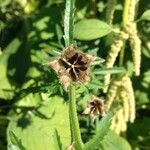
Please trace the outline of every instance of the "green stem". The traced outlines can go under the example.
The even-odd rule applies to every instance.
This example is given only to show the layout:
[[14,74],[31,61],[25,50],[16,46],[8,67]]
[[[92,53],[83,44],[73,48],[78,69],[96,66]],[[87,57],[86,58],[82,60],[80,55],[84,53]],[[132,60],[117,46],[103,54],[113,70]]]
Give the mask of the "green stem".
[[127,41],[125,41],[122,48],[121,48],[119,60],[119,66],[122,66],[124,61],[125,48],[126,42]]
[[[129,21],[128,18],[129,20],[128,13],[130,5],[130,0],[125,0],[124,4],[123,17],[122,24],[124,29],[125,28]],[[126,41],[125,41],[123,46],[120,52],[120,55],[119,66],[122,66],[123,64],[124,59],[125,49]]]
[[68,47],[72,42],[73,44],[73,34],[74,28],[73,30],[74,26],[74,16],[75,4],[75,0],[66,0],[66,7],[65,11],[64,24],[64,32],[65,46]]
[[69,104],[70,120],[71,129],[73,132],[73,138],[75,146],[75,149],[78,150],[83,150],[83,146],[84,146],[82,142],[80,131],[79,126],[77,114],[76,103],[76,96],[75,96],[76,94],[75,89],[75,85],[71,84],[69,88]]
[[128,18],[128,13],[130,5],[130,0],[125,0],[123,14],[123,28],[127,25],[129,21]]
[[[69,87],[69,111],[70,123],[71,137],[74,144],[76,150],[83,150],[84,145],[83,144],[81,137],[81,135],[78,121],[76,105],[75,89],[75,85],[71,84]],[[71,44],[73,43],[73,38],[74,20],[74,16],[75,4],[75,0],[66,0],[66,5],[64,21],[64,34],[65,46],[67,47]]]

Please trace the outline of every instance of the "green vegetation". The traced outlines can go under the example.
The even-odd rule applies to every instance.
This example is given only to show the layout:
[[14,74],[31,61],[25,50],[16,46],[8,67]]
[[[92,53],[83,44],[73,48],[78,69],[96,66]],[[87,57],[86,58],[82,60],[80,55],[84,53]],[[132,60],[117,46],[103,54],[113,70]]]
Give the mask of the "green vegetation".
[[147,0],[88,0],[0,0],[0,150],[74,150],[150,150],[150,144],[150,64],[149,60],[150,56],[150,2]]

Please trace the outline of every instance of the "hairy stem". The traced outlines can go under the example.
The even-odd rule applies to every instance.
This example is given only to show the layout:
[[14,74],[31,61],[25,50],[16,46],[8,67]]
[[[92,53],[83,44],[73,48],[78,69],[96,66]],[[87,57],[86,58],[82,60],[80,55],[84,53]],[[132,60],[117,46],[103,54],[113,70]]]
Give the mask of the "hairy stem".
[[75,86],[76,85],[71,84],[69,88],[69,107],[70,117],[70,121],[71,129],[73,133],[73,141],[75,145],[75,149],[77,150],[81,150],[83,149],[83,145],[80,132],[78,120],[77,114],[76,103],[76,96],[75,96],[76,94],[75,89],[76,91]]
[[65,11],[64,24],[64,32],[65,46],[68,47],[72,42],[73,44],[73,36],[74,20],[74,16],[75,4],[75,0],[66,0],[66,7]]
[[[83,150],[83,146],[84,146],[82,142],[80,130],[78,121],[76,105],[75,88],[75,86],[72,82],[69,87],[69,108],[70,126],[72,142],[74,143],[75,147],[76,150]],[[73,38],[74,20],[74,16],[75,4],[75,0],[66,0],[66,5],[64,21],[64,34],[65,46],[67,47],[71,44],[73,43]]]

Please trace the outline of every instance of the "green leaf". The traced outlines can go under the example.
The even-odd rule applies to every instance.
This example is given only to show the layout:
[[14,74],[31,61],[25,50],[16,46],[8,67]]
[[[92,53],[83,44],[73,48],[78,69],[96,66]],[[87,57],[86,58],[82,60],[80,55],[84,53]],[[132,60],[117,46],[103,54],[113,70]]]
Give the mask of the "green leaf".
[[8,150],[21,150],[18,146],[11,144],[8,146]]
[[105,137],[101,142],[101,146],[103,147],[103,150],[131,150],[131,147],[127,141],[123,138],[118,135],[113,131],[109,131],[107,135]]
[[55,147],[54,145],[55,149],[56,150],[62,150],[62,144],[60,140],[60,136],[58,134],[57,130],[55,129],[53,137],[54,143]]
[[101,147],[100,142],[107,134],[109,130],[111,123],[111,119],[113,114],[110,112],[106,115],[107,116],[103,118],[100,122],[98,126],[98,128],[95,136],[86,144],[85,145],[85,149],[88,150],[93,150],[97,148],[100,148]]
[[145,20],[150,21],[150,9],[149,9],[145,11],[142,15],[138,21]]
[[[61,97],[55,96],[56,97],[47,98],[47,100],[43,101],[38,111],[42,114],[46,116],[50,116],[51,117],[47,117],[47,119],[40,117],[31,111],[30,111],[29,115],[28,113],[24,115],[20,115],[19,114],[17,122],[12,120],[9,124],[7,132],[12,131],[16,134],[15,135],[21,139],[22,143],[27,149],[28,150],[56,150],[55,147],[56,143],[54,141],[54,134],[55,130],[57,130],[60,138],[60,140],[62,143],[62,149],[64,149],[71,144],[71,140],[69,119],[68,106]],[[8,135],[8,144],[10,143],[10,139]]]
[[110,26],[104,22],[97,19],[86,19],[82,20],[76,23],[75,26],[75,31],[74,36],[76,39],[83,40],[91,40],[99,38],[104,36],[111,32],[112,30]]
[[[12,58],[16,55],[18,50],[22,43],[19,39],[20,38],[14,38],[7,46],[3,51],[2,55],[0,55],[0,72],[1,70],[0,77],[0,98],[8,100],[12,99],[12,98],[14,94],[14,90],[13,92],[14,88],[13,86],[14,80],[13,82],[14,76],[12,75],[14,75],[17,69],[15,68],[17,68],[16,65],[17,67],[16,59],[11,60],[13,59]],[[19,59],[20,61],[20,57],[18,57]],[[23,70],[22,68],[24,68],[23,66],[21,69]],[[20,63],[18,64],[21,64],[21,60]],[[20,74],[19,74],[20,76],[22,75]],[[24,55],[23,56],[24,58]]]
[[7,100],[13,99],[12,98],[14,94],[13,86],[11,84],[8,78],[7,77],[7,69],[6,65],[0,64],[0,72],[1,70],[0,77],[0,98]]
[[22,144],[21,140],[19,139],[18,138],[11,130],[9,133],[10,140],[12,144],[9,145],[9,148],[13,150],[15,149],[18,150],[25,150],[24,146]]
[[119,68],[103,68],[94,70],[93,73],[97,75],[102,75],[100,74],[104,75],[102,74],[109,74],[107,73],[112,74],[125,73],[126,72],[125,68],[121,67],[117,67]]

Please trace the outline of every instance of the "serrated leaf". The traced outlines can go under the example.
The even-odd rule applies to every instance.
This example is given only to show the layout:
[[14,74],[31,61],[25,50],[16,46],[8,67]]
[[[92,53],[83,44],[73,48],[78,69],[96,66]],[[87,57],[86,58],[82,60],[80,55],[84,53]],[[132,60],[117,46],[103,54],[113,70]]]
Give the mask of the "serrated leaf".
[[102,148],[101,147],[100,141],[103,140],[103,139],[107,134],[109,130],[111,123],[111,119],[113,114],[110,112],[100,121],[100,122],[98,126],[98,129],[95,136],[86,144],[85,145],[86,150],[94,150],[98,148]]
[[[60,137],[60,141],[62,142],[62,149],[64,149],[69,145],[71,141],[70,137],[70,128],[69,119],[68,106],[61,97],[56,96],[50,98],[42,103],[41,107],[39,108],[39,112],[46,115],[47,116],[51,116],[51,117],[47,119],[41,118],[37,116],[30,111],[30,114],[25,114],[28,115],[24,117],[20,115],[17,121],[11,121],[9,124],[7,132],[12,131],[13,131],[18,138],[21,139],[22,143],[27,149],[28,150],[55,150],[55,144],[53,138],[54,133],[55,129],[57,130]],[[8,136],[8,145],[10,142],[10,140]]]
[[99,38],[104,36],[111,32],[112,30],[110,26],[104,22],[97,19],[86,19],[82,20],[76,23],[75,26],[75,31],[74,36],[76,39],[83,40],[91,40]]
[[145,11],[142,15],[139,20],[142,21],[140,20],[145,20],[150,21],[150,9],[149,9]]
[[109,131],[108,133],[103,140],[102,142],[101,140],[101,145],[103,148],[101,149],[106,150],[131,150],[131,147],[127,141],[123,138],[118,135],[113,131]]

